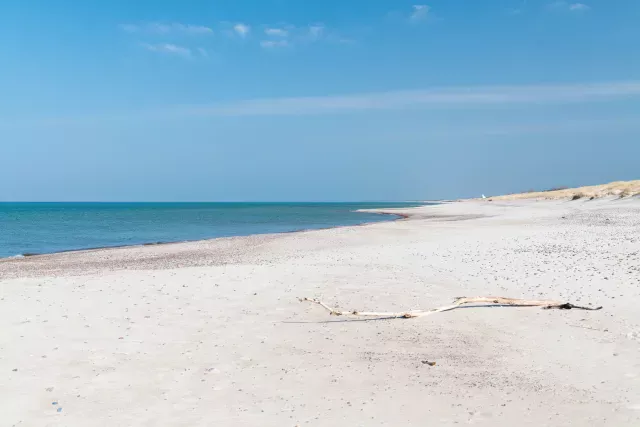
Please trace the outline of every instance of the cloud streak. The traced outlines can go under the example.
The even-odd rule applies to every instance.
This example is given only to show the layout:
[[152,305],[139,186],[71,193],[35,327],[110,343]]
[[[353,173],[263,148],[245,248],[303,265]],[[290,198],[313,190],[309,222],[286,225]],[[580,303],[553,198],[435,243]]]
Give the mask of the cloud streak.
[[187,107],[176,111],[182,114],[212,116],[262,116],[331,114],[378,110],[433,108],[470,108],[489,105],[574,103],[594,102],[626,98],[640,98],[640,81],[624,82],[559,85],[496,86],[486,87],[457,87],[437,89],[382,92],[364,94],[329,96],[259,99],[224,104]]
[[[186,40],[186,36],[203,36],[216,33],[224,36],[230,39],[248,44],[255,44],[267,49],[308,45],[318,42],[322,42],[342,44],[354,44],[354,40],[340,36],[335,30],[327,28],[323,23],[315,23],[304,26],[296,26],[291,24],[281,23],[273,25],[254,26],[243,22],[220,21],[213,27],[199,25],[175,23],[150,22],[138,24],[123,24],[119,25],[120,30],[128,34],[142,36],[146,39],[141,45],[150,51],[181,54],[183,56],[190,56],[194,53],[204,57],[208,56],[207,52],[198,47],[201,43],[195,44],[190,43]],[[181,47],[174,44],[176,41],[190,47]],[[163,37],[162,43],[157,43],[159,37]],[[257,36],[253,38],[254,29]]]
[[285,47],[289,46],[289,42],[286,40],[264,40],[260,42],[260,46],[267,49],[271,49],[281,47]]
[[422,20],[426,19],[430,11],[430,6],[424,5],[413,5],[413,11],[410,17],[410,20],[414,22],[422,21]]
[[277,27],[268,27],[264,28],[264,33],[265,37],[259,42],[261,47],[265,48],[288,47],[307,45],[318,43],[351,44],[355,44],[354,40],[343,37],[334,30],[321,23],[314,23],[314,24],[303,26],[297,26],[290,24]]
[[581,3],[575,3],[569,5],[569,10],[572,11],[578,12],[582,11],[586,11],[590,10],[590,7],[588,5]]
[[145,23],[143,24],[124,24],[119,27],[124,31],[130,33],[156,34],[159,35],[178,34],[191,35],[207,35],[213,33],[213,29],[206,26],[188,24],[176,23]]
[[162,53],[180,56],[185,57],[191,57],[192,53],[191,49],[181,46],[170,43],[165,43],[153,44],[143,43],[142,47],[152,52]]
[[559,10],[564,10],[572,12],[583,12],[590,11],[591,7],[583,3],[572,3],[565,1],[555,1],[549,4],[549,8]]
[[286,37],[290,34],[287,30],[280,28],[266,28],[264,32],[267,36],[282,37]]
[[[335,114],[349,114],[374,111],[422,110],[451,108],[466,109],[475,109],[490,106],[530,105],[574,104],[623,100],[640,100],[640,81],[628,81],[582,84],[549,85],[493,86],[439,88],[422,90],[395,91],[348,95],[308,97],[272,98],[239,101],[226,103],[172,107],[150,110],[129,111],[121,114],[92,116],[56,117],[17,121],[0,121],[0,127],[31,126],[61,126],[81,124],[95,124],[114,121],[152,121],[178,119],[188,117],[240,117],[293,116]],[[172,53],[180,52],[179,48],[160,45],[157,51]],[[640,123],[640,119],[633,118],[635,124]]]

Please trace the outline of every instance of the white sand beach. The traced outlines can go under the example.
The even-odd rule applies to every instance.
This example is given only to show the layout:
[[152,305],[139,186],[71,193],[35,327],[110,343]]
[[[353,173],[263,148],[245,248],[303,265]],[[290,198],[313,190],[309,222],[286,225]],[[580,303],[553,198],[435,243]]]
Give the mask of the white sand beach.
[[[532,201],[469,201],[401,210],[409,218],[391,222],[304,232],[58,254],[0,261],[0,426],[432,426],[640,426],[640,198],[623,199]],[[480,295],[562,300],[581,305],[603,305],[600,311],[562,310],[505,307],[465,308],[416,319],[374,320],[331,316],[318,305],[300,303],[296,297],[320,297],[329,304],[343,309],[398,311],[448,305],[454,297]]]

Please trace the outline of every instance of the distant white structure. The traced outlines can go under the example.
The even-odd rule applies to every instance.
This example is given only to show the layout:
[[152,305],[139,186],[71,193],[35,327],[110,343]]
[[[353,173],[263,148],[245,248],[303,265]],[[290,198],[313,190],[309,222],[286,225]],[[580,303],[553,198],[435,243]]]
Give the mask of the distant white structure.
[[483,193],[482,195],[482,199],[486,199],[486,197]]

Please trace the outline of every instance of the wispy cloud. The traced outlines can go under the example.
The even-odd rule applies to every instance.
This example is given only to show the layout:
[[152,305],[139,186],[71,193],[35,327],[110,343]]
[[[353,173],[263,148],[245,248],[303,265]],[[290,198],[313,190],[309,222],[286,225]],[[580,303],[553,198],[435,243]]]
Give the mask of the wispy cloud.
[[410,21],[416,22],[421,21],[427,18],[431,9],[431,7],[426,5],[413,5],[413,11],[410,17]]
[[186,47],[181,46],[169,43],[152,44],[144,43],[140,45],[146,49],[153,52],[169,54],[185,57],[192,57],[192,50]]
[[[368,93],[360,94],[308,97],[271,98],[245,100],[224,103],[171,107],[160,109],[128,112],[122,115],[39,119],[38,124],[67,124],[116,120],[161,120],[184,117],[235,117],[320,115],[329,114],[348,114],[371,111],[414,110],[422,110],[452,108],[459,109],[472,109],[483,108],[488,106],[575,104],[624,100],[640,100],[640,80],[600,83],[553,85],[481,86],[441,88]],[[12,125],[5,121],[6,126]],[[174,47],[168,50],[174,52]]]
[[290,45],[288,41],[286,40],[264,40],[260,42],[261,47],[265,48],[270,49],[281,47],[286,47]]
[[268,26],[264,28],[264,33],[266,38],[260,41],[260,45],[265,48],[284,47],[289,46],[289,47],[305,45],[322,42],[341,44],[355,44],[355,40],[343,36],[333,29],[329,28],[321,23],[316,23],[305,26],[296,26],[291,24],[287,24],[276,27]]
[[436,108],[457,107],[470,108],[487,105],[533,104],[572,103],[592,102],[626,98],[640,98],[640,81],[560,85],[542,85],[475,87],[458,87],[437,89],[382,92],[363,94],[314,97],[279,98],[248,100],[225,104],[190,107],[180,112],[190,115],[230,116],[288,115],[329,114],[374,110],[387,110],[409,108]]
[[238,23],[234,25],[233,26],[233,31],[239,36],[243,38],[247,37],[251,31],[251,27],[249,25],[242,23]]
[[[266,49],[270,49],[306,45],[320,41],[339,44],[355,44],[354,40],[343,36],[333,29],[328,29],[323,23],[316,23],[304,26],[297,26],[281,22],[276,25],[257,25],[241,22],[220,21],[214,27],[177,23],[161,23],[155,22],[139,24],[123,24],[119,27],[124,32],[141,36],[148,40],[141,44],[148,51],[170,53],[185,57],[191,56],[208,57],[208,52],[200,44],[190,43],[185,40],[185,35],[201,35],[217,33],[227,36],[231,40],[243,40],[243,43],[256,44]],[[153,39],[154,36],[162,36],[164,40],[160,43]],[[262,37],[250,37],[255,33]]]
[[[285,116],[336,114],[349,114],[368,111],[421,110],[452,108],[471,110],[491,106],[571,104],[579,104],[625,100],[640,100],[640,80],[601,83],[550,85],[490,86],[455,87],[328,96],[254,99],[223,103],[172,107],[160,109],[134,111],[113,115],[40,118],[19,123],[0,119],[0,127],[39,125],[48,126],[96,123],[120,120],[165,120],[186,117],[220,117]],[[150,49],[170,53],[182,52],[179,48],[171,45],[160,45]],[[637,126],[640,120],[633,118],[632,122]]]
[[213,29],[207,26],[187,24],[177,23],[164,23],[152,22],[154,23],[132,24],[123,24],[119,27],[124,31],[130,33],[158,34],[162,35],[173,34],[198,35],[205,35],[213,33]]
[[583,3],[572,3],[565,1],[554,1],[547,6],[551,9],[564,10],[575,12],[583,12],[590,11],[591,7]]
[[330,29],[323,23],[315,23],[309,25],[295,28],[293,36],[296,43],[300,44],[320,42],[320,41],[333,42],[337,41],[340,37],[336,30]]
[[289,35],[289,31],[283,28],[266,28],[264,31],[267,36],[280,37],[286,37]]
[[569,10],[574,11],[587,11],[591,9],[590,6],[587,5],[582,3],[574,3],[569,5]]

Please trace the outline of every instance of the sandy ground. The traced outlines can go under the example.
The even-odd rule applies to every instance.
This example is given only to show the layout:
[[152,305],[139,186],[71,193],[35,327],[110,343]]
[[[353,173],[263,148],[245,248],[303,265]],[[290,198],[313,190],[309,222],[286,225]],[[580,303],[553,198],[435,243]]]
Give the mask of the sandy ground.
[[[412,217],[400,221],[308,232],[73,253],[0,261],[0,426],[455,426],[640,426],[640,199],[537,202],[466,202],[406,210]],[[394,310],[436,307],[450,303],[454,296],[492,295],[560,299],[583,305],[604,305],[603,311],[564,311],[533,308],[466,308],[418,319],[361,321],[328,316],[320,307],[297,302],[299,296],[319,297],[343,309]],[[421,362],[436,361],[433,367]]]

